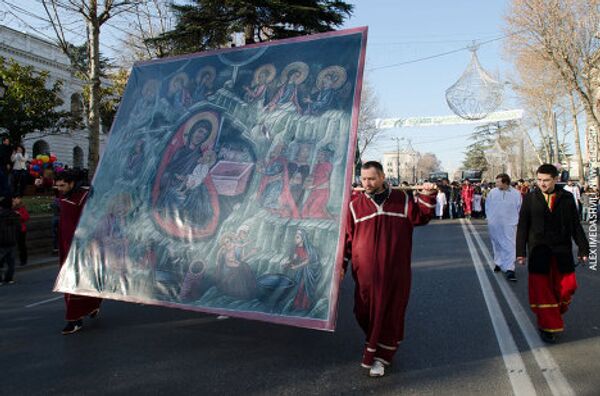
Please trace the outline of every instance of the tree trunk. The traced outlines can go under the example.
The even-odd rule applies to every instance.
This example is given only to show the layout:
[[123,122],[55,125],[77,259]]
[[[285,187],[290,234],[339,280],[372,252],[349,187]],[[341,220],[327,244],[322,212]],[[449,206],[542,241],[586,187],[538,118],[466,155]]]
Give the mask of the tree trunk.
[[524,131],[525,136],[527,137],[530,144],[533,150],[540,165],[544,163],[545,162],[540,154],[539,150],[536,147],[531,137],[527,131]]
[[[544,161],[541,161],[541,163],[547,162],[551,162],[551,158],[550,155],[551,151],[548,139],[547,139],[545,133],[544,135],[543,128],[541,123],[542,122],[538,123],[538,128],[540,135],[542,139],[542,145],[544,149]],[[529,139],[531,140],[530,136]],[[532,144],[535,147],[533,144],[533,141]]]
[[572,90],[569,94],[570,103],[572,116],[574,132],[574,138],[576,157],[577,162],[579,169],[579,180],[582,181],[585,179],[585,171],[580,141],[578,120],[577,119],[577,111],[573,94]]
[[551,111],[549,114],[549,123],[552,135],[553,143],[553,157],[552,159],[554,165],[560,163],[560,154],[559,150],[560,150],[559,144],[556,115],[555,111]]
[[90,17],[88,20],[90,59],[88,72],[91,85],[89,103],[88,123],[89,131],[89,143],[88,166],[90,179],[94,176],[99,159],[100,110],[100,63],[99,44],[100,26],[97,13],[97,0],[91,0],[89,4],[90,10]]

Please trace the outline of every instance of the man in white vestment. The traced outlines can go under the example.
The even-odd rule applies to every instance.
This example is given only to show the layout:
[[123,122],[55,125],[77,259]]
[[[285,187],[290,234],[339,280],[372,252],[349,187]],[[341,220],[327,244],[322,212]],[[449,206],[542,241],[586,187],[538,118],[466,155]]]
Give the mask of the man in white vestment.
[[575,201],[576,206],[579,211],[580,208],[580,203],[581,197],[580,190],[578,186],[574,184],[572,180],[568,180],[568,184],[563,187],[564,190],[569,192],[572,194]]
[[506,278],[510,281],[516,281],[515,268],[516,246],[516,234],[522,200],[520,192],[512,187],[510,177],[506,174],[499,174],[496,178],[496,188],[492,189],[487,196],[486,205],[486,212],[488,223],[489,233],[493,248],[495,265],[494,272],[502,271],[506,274]]

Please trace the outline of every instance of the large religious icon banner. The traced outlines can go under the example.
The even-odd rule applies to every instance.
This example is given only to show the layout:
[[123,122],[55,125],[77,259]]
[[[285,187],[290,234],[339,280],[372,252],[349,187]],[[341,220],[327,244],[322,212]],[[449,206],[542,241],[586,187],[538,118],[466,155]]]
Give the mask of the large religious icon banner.
[[93,183],[92,192],[84,210],[67,259],[57,279],[55,291],[171,307],[333,331],[335,324],[346,210],[350,194],[367,31],[366,27],[135,64]]

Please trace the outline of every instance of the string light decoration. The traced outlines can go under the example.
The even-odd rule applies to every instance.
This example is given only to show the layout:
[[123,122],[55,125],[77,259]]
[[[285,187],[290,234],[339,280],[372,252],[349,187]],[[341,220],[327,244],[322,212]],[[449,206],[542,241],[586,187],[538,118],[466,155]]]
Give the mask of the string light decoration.
[[473,44],[469,49],[472,53],[471,60],[468,66],[461,76],[451,87],[446,90],[446,100],[448,105],[453,112],[460,117],[467,120],[480,120],[496,110],[502,102],[503,96],[503,84],[494,79],[481,65],[478,59],[477,54],[478,45]]

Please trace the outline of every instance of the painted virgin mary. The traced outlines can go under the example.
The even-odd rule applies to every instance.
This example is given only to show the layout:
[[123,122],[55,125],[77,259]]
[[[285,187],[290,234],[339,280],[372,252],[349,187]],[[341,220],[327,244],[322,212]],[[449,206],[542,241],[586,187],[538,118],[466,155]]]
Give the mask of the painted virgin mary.
[[187,133],[183,135],[183,145],[173,151],[158,180],[158,191],[155,185],[155,207],[158,211],[159,222],[163,229],[176,236],[205,236],[212,235],[216,227],[219,211],[218,199],[216,190],[209,174],[209,170],[214,164],[216,156],[212,148],[212,142],[215,126],[209,120],[200,118],[192,124]]

